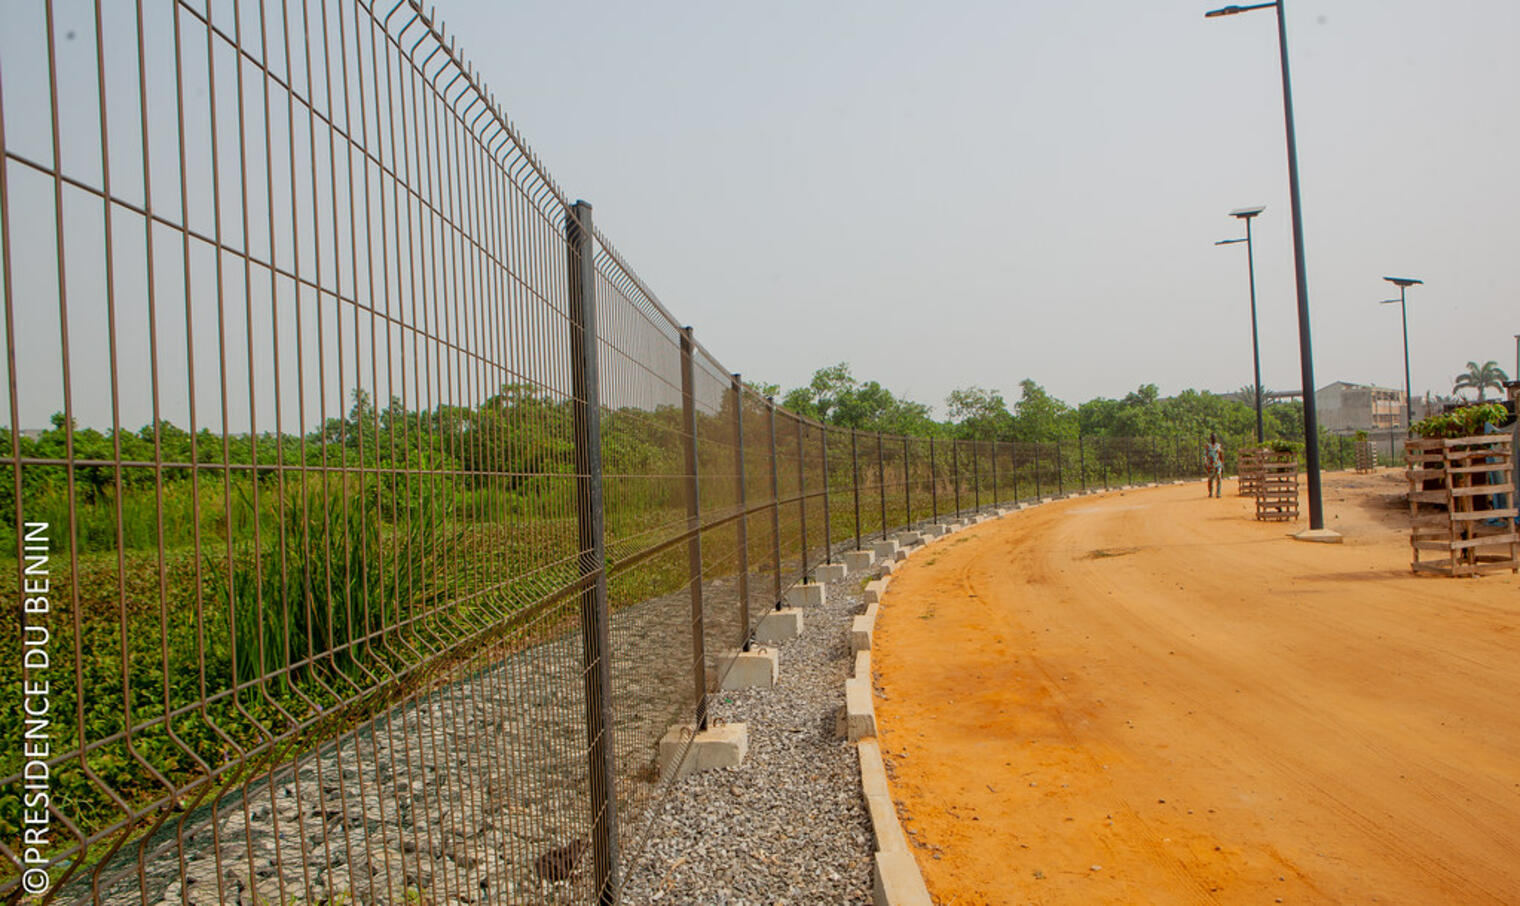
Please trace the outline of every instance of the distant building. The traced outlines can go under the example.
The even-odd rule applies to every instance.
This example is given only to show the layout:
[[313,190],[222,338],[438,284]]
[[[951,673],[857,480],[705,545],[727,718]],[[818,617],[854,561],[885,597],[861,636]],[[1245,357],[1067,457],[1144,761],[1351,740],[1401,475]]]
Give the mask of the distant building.
[[1320,427],[1332,433],[1347,433],[1359,430],[1374,430],[1400,428],[1404,424],[1405,393],[1401,390],[1341,381],[1337,381],[1316,390],[1316,409]]

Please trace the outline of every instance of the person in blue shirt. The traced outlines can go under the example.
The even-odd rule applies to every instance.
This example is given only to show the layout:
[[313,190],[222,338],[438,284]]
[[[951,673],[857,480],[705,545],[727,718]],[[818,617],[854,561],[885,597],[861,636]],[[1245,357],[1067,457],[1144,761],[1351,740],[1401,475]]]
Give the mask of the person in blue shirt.
[[1205,450],[1205,462],[1208,485],[1208,497],[1222,497],[1223,471],[1223,449],[1215,434],[1211,431]]

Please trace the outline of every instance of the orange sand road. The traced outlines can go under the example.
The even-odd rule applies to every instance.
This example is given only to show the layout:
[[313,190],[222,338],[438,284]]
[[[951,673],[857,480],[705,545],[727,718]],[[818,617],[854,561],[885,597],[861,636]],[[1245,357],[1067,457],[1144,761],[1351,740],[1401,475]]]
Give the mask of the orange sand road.
[[990,903],[1520,903],[1520,581],[1510,574],[1476,579],[1413,577],[1401,511],[1391,505],[1404,479],[1389,470],[1372,476],[1325,475],[1327,522],[1348,534],[1343,546],[1295,543],[1287,526],[1255,523],[1244,498],[1204,499],[1202,484],[1067,500],[1018,513],[939,541],[904,564],[885,596],[874,642],[880,736],[901,814],[932,893],[941,906]]

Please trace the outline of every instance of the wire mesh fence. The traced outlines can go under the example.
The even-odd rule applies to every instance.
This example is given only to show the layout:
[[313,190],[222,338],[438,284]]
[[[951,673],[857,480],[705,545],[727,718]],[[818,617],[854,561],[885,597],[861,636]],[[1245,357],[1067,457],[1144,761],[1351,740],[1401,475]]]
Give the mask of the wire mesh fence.
[[760,617],[818,565],[890,533],[1018,499],[1200,474],[1198,440],[1086,438],[1056,445],[903,437],[821,425],[776,407],[724,368],[660,303],[532,155],[443,29],[414,3],[270,0],[237,4],[165,2],[9,6],[0,40],[0,211],[8,426],[1,434],[4,553],[22,599],[15,632],[3,635],[3,725],[25,735],[0,756],[0,895],[95,903],[614,902],[674,767],[658,743],[700,730],[731,651],[744,646]]

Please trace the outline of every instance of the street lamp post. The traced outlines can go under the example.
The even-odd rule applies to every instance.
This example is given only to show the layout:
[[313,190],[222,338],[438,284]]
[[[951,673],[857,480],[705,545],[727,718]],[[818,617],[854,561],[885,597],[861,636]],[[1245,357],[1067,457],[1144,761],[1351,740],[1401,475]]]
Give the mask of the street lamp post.
[[1283,0],[1240,6],[1228,6],[1205,13],[1206,18],[1225,16],[1258,9],[1275,8],[1278,28],[1292,227],[1294,244],[1295,274],[1304,414],[1306,474],[1310,530],[1297,536],[1305,540],[1338,541],[1339,533],[1325,531],[1318,445],[1318,429],[1312,359],[1312,351],[1306,269],[1303,244],[1299,180]]
[[1216,242],[1215,246],[1243,242],[1247,244],[1253,353],[1255,406],[1256,416],[1256,438],[1258,445],[1264,441],[1262,404],[1263,400],[1259,352],[1256,298],[1254,283],[1254,259],[1251,232],[1251,219],[1264,211],[1264,205],[1252,208],[1243,208],[1230,212],[1230,216],[1244,221],[1246,234],[1244,238],[1230,239]]
[[1408,286],[1415,285],[1422,285],[1422,281],[1417,279],[1392,277],[1384,277],[1383,279],[1398,286],[1400,290],[1400,297],[1396,300],[1383,300],[1383,304],[1399,303],[1401,308],[1401,317],[1403,328],[1404,360],[1406,399],[1406,433],[1412,430],[1413,414],[1413,404],[1410,377],[1409,354],[1405,292]]

